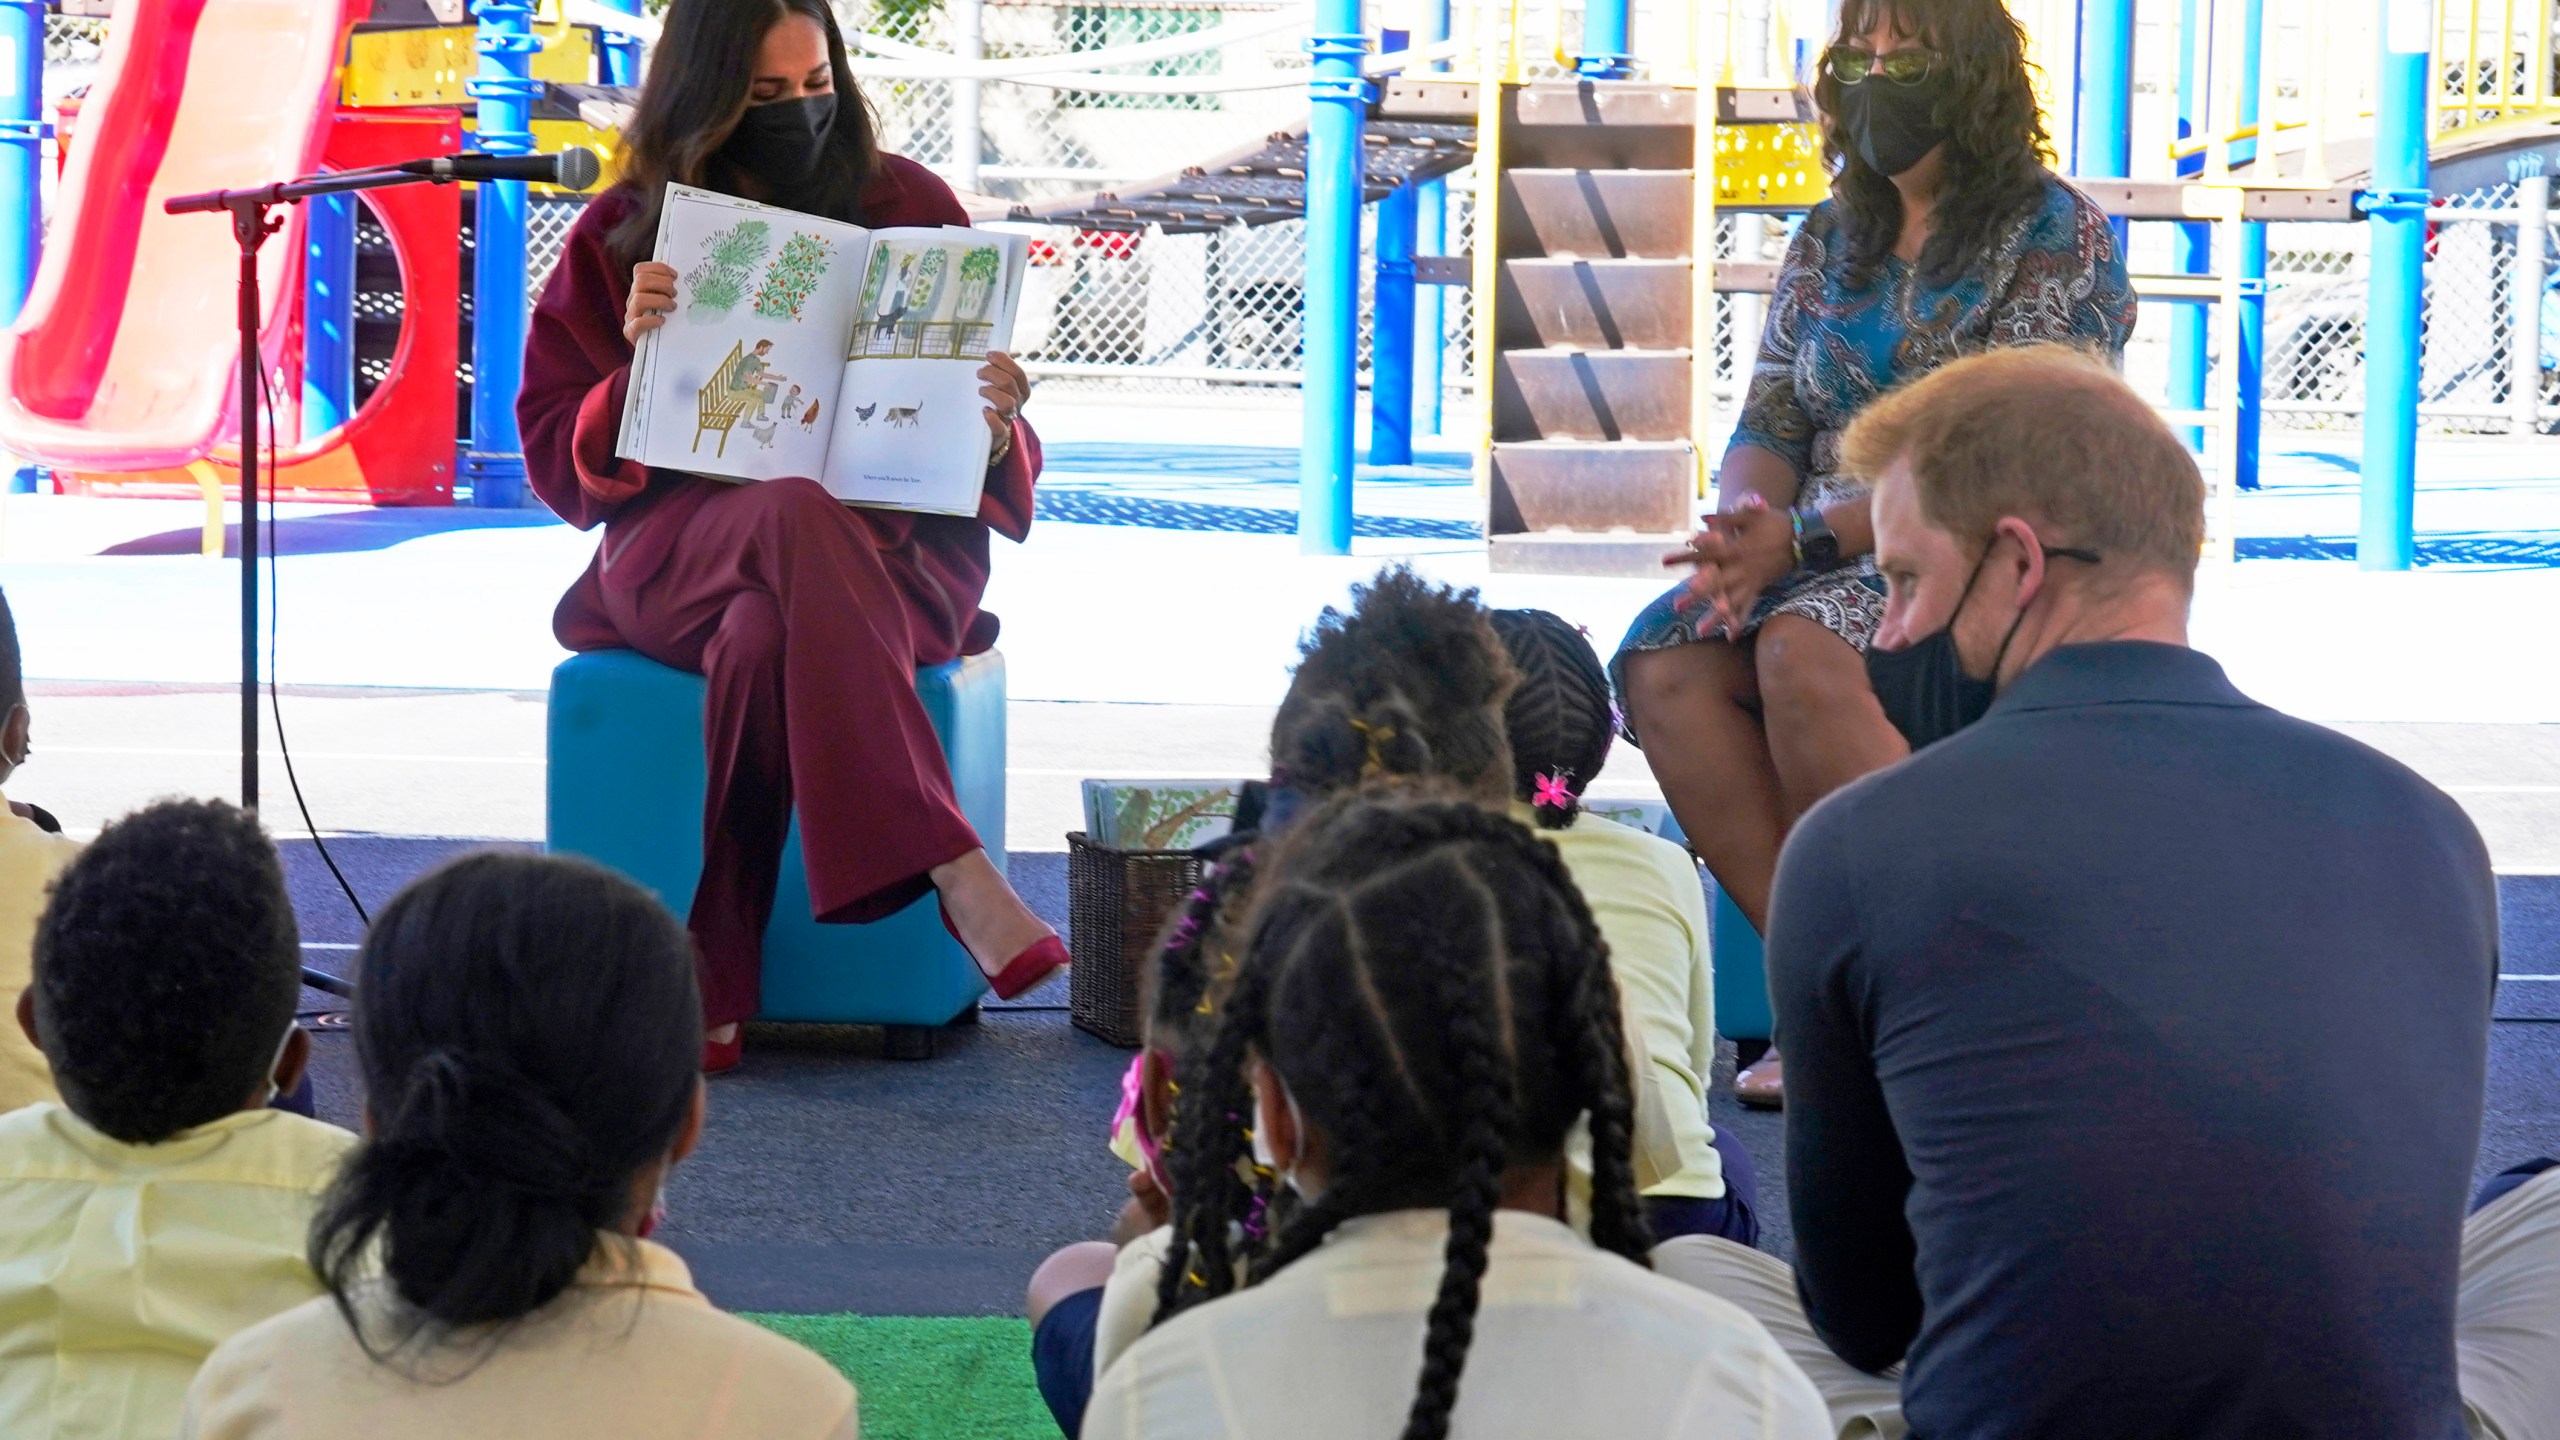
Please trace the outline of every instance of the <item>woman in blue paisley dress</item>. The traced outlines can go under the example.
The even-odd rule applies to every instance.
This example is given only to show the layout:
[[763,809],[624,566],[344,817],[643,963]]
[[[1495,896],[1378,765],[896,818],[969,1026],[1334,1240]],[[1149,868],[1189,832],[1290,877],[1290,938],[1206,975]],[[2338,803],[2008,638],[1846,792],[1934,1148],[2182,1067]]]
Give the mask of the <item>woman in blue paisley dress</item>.
[[[1833,196],[1805,218],[1786,253],[1739,425],[1719,471],[1719,511],[1681,557],[1697,573],[1642,612],[1612,665],[1630,738],[1642,747],[1693,847],[1749,920],[1762,927],[1779,848],[1791,823],[1828,792],[1910,751],[1870,688],[1864,657],[1884,607],[1864,487],[1837,473],[1841,435],[1867,401],[1958,356],[2001,345],[2077,342],[2119,359],[2137,309],[2112,229],[2099,207],[2044,167],[2048,146],[2027,72],[2021,31],[1999,0],[1846,0],[1814,90],[1834,175]],[[1775,1106],[1783,1097],[1774,1053],[1743,1076],[1744,1102]]]

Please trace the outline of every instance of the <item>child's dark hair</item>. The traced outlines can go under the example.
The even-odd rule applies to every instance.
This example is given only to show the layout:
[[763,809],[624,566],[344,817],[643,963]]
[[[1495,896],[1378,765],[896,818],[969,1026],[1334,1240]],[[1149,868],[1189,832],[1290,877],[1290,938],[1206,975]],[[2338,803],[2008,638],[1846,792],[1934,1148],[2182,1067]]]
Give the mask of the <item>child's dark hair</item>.
[[1241,929],[1255,874],[1258,837],[1227,847],[1171,918],[1140,976],[1148,1046],[1165,1054],[1179,1068],[1205,1052],[1215,1028],[1215,1018],[1237,971]]
[[13,614],[4,593],[0,593],[0,716],[4,716],[8,710],[25,702],[22,653]]
[[1587,1112],[1593,1141],[1592,1239],[1603,1248],[1643,1264],[1650,1242],[1634,1186],[1631,1151],[1634,1109],[1614,984],[1599,931],[1553,848],[1516,823],[1456,796],[1369,792],[1340,797],[1304,817],[1263,863],[1245,957],[1175,1137],[1175,1246],[1160,1280],[1161,1317],[1233,1289],[1234,1235],[1253,1194],[1238,1170],[1250,1147],[1248,1057],[1266,1058],[1326,1143],[1331,1172],[1322,1192],[1289,1216],[1250,1266],[1253,1284],[1308,1253],[1346,1218],[1403,1208],[1446,1207],[1451,1215],[1444,1274],[1429,1320],[1419,1387],[1403,1433],[1407,1440],[1444,1437],[1466,1358],[1505,1168],[1558,1161],[1568,1127]]
[[1560,617],[1543,609],[1492,610],[1490,620],[1520,678],[1505,707],[1505,723],[1512,751],[1514,798],[1531,804],[1541,829],[1566,829],[1581,812],[1580,795],[1605,764],[1617,724],[1607,674],[1584,632]]
[[37,1030],[64,1102],[89,1124],[123,1142],[154,1143],[245,1108],[271,1072],[298,999],[300,949],[297,927],[277,852],[253,815],[221,802],[170,800],[145,808],[111,824],[58,876],[34,937],[32,983]]
[[702,1025],[691,947],[683,928],[647,892],[613,872],[576,859],[492,852],[462,858],[411,884],[378,913],[356,962],[355,1047],[367,1091],[371,1134],[345,1164],[313,1226],[309,1259],[370,1353],[384,1356],[357,1317],[350,1291],[377,1263],[408,1312],[392,1349],[425,1332],[520,1319],[558,1296],[588,1261],[604,1232],[627,1219],[635,1176],[669,1151],[696,1098]]
[[1500,712],[1514,676],[1474,591],[1432,585],[1404,566],[1395,566],[1353,590],[1350,612],[1327,607],[1301,646],[1302,659],[1275,720],[1272,739],[1273,783],[1307,797],[1324,796],[1371,778],[1441,775],[1491,801],[1507,793],[1509,758]]

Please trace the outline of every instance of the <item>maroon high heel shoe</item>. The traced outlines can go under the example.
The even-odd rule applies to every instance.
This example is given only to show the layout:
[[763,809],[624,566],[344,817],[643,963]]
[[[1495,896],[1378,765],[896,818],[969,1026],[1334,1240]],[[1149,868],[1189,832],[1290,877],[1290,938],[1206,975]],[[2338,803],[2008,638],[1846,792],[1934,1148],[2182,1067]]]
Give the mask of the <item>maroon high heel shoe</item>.
[[707,1035],[703,1043],[701,1070],[705,1076],[722,1074],[735,1069],[741,1064],[743,1056],[743,1025],[739,1025],[734,1035],[725,1042],[710,1040]]
[[[1013,1000],[1069,966],[1070,955],[1061,939],[1053,933],[1021,951],[987,982],[998,1000]],[[968,948],[946,910],[940,913],[946,932],[968,952]]]

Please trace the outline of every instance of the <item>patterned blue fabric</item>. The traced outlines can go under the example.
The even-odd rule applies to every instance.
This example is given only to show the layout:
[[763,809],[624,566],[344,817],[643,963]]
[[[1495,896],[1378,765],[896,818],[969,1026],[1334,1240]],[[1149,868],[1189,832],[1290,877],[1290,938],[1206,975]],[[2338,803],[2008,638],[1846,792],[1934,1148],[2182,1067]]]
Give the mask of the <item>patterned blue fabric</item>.
[[[1758,447],[1786,459],[1802,480],[1794,504],[1827,506],[1862,497],[1866,487],[1837,474],[1841,436],[1858,413],[1876,396],[1962,356],[1999,347],[2044,342],[2084,343],[2118,363],[2138,306],[2108,219],[2096,204],[2060,179],[2048,176],[2042,204],[2018,220],[1949,286],[1933,286],[1912,263],[1890,255],[1865,283],[1852,286],[1840,213],[1829,201],[1814,208],[1799,228],[1783,261],[1733,445]],[[1792,613],[1819,623],[1864,652],[1881,620],[1886,589],[1869,556],[1830,572],[1788,577],[1765,593],[1744,627],[1744,639],[1773,614]],[[1675,588],[1641,613],[1611,667],[1624,708],[1623,656],[1726,636],[1701,632],[1705,608],[1681,609],[1684,591]]]

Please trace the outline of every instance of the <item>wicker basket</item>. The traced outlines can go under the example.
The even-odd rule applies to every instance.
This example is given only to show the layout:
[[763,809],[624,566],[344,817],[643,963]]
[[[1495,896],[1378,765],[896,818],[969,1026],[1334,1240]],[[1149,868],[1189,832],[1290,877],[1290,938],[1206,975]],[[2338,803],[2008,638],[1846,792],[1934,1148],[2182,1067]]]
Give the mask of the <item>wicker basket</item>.
[[1133,1048],[1141,1043],[1140,969],[1168,919],[1200,884],[1209,862],[1190,851],[1124,851],[1090,842],[1083,832],[1069,833],[1070,987],[1070,1019],[1075,1026],[1114,1044]]

